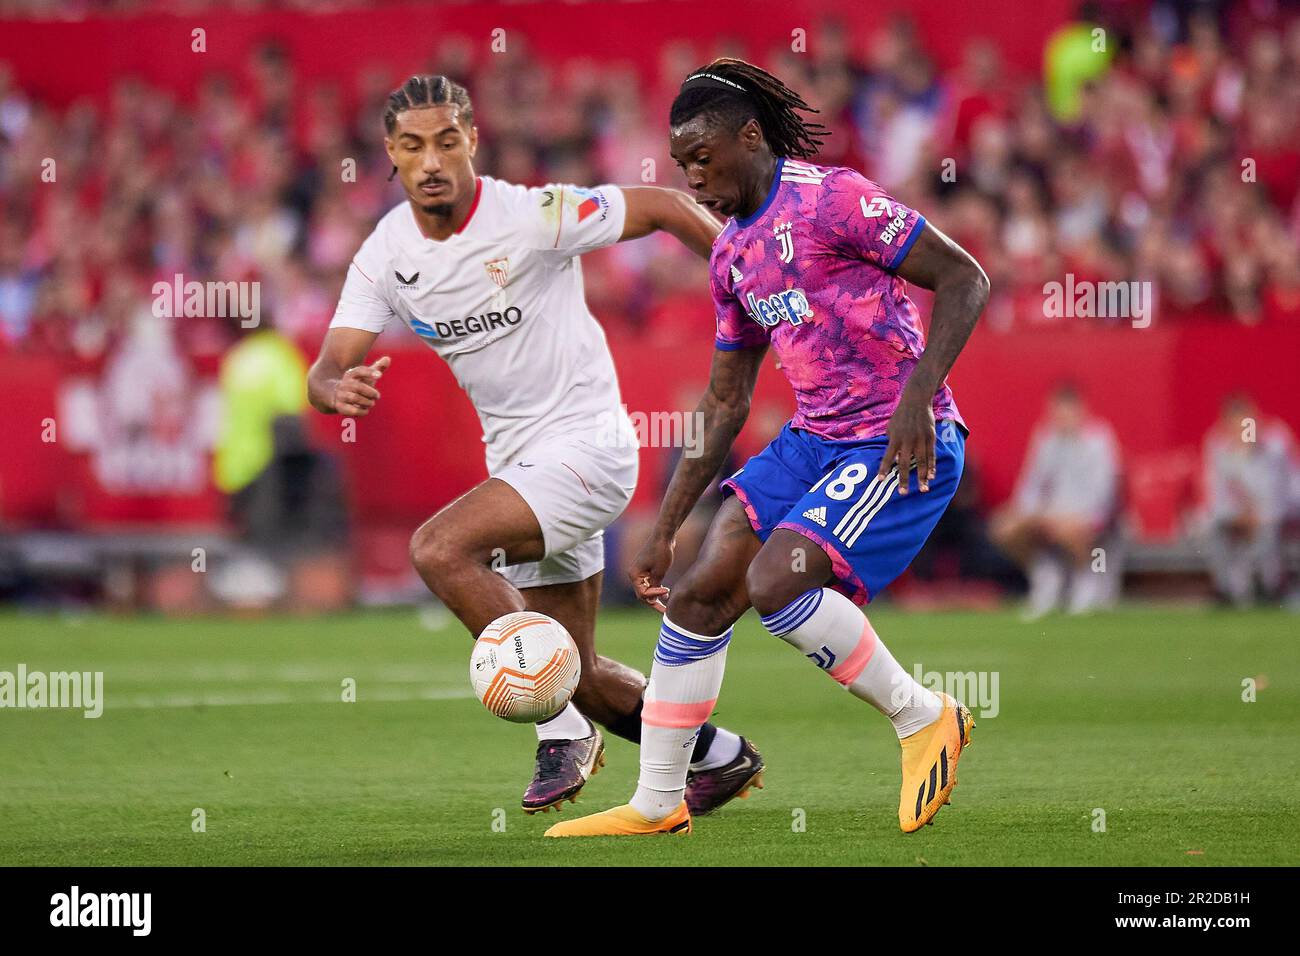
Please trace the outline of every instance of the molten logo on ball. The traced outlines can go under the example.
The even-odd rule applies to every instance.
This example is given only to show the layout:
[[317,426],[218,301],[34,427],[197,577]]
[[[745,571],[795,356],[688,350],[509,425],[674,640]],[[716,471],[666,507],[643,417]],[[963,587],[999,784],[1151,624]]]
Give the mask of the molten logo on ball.
[[[556,620],[536,612],[527,611],[506,614],[489,624],[478,638],[471,656],[469,673],[472,686],[485,707],[498,717],[514,722],[531,723],[551,717],[569,702],[580,679],[580,660],[576,645],[564,627]],[[505,647],[511,648],[504,654],[498,653]]]

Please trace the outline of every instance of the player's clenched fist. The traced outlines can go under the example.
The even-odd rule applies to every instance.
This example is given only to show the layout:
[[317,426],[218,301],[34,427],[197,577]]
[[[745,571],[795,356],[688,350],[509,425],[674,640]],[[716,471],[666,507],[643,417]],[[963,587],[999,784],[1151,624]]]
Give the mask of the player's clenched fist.
[[333,395],[333,404],[335,411],[342,415],[358,417],[365,416],[380,397],[380,392],[374,387],[391,363],[390,357],[385,356],[370,365],[361,365],[348,369],[336,383]]

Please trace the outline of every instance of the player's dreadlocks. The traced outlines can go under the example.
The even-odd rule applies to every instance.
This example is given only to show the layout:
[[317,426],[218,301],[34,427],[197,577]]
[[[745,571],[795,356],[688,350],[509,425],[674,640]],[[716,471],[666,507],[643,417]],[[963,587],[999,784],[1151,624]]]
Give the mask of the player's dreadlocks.
[[773,154],[779,157],[812,158],[829,132],[822,124],[809,122],[799,116],[799,112],[816,113],[801,97],[773,75],[746,61],[730,57],[717,59],[691,74],[683,84],[670,109],[670,125],[677,126],[703,113],[727,122],[728,132],[736,132],[751,118],[756,119]]
[[[389,94],[383,120],[387,131],[390,135],[395,129],[398,115],[407,110],[449,104],[460,108],[464,125],[470,128],[473,124],[473,108],[467,89],[443,75],[413,75],[400,87]],[[389,177],[390,182],[397,172],[395,165]]]

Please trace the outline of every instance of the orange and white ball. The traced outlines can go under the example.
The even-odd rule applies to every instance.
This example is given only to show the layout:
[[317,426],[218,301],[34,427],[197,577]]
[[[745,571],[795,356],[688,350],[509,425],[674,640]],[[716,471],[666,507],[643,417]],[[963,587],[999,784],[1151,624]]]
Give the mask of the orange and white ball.
[[558,621],[537,612],[523,611],[504,615],[487,626],[476,641],[470,658],[469,675],[475,693],[487,709],[497,716],[512,722],[533,723],[551,717],[568,703],[577,687],[581,672],[578,648],[566,629]]

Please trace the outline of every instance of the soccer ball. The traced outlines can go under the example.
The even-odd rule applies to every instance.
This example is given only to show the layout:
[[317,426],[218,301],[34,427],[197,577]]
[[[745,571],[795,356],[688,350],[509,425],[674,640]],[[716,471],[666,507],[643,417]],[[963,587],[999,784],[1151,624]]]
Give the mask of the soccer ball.
[[553,716],[569,702],[579,682],[581,669],[578,648],[568,632],[558,621],[537,612],[526,611],[507,614],[491,622],[479,636],[470,658],[469,675],[475,693],[487,709],[497,716],[512,722],[533,723]]

